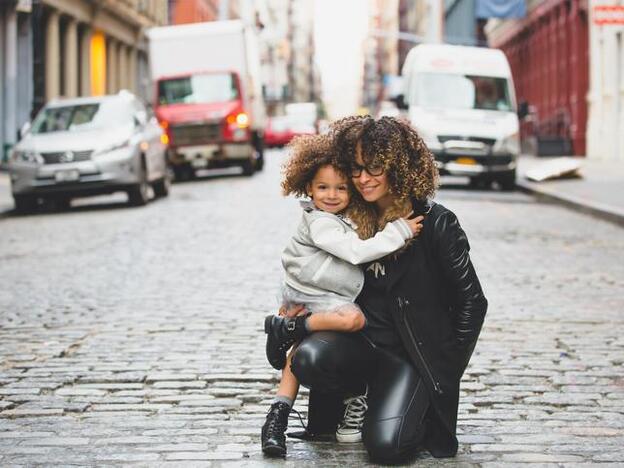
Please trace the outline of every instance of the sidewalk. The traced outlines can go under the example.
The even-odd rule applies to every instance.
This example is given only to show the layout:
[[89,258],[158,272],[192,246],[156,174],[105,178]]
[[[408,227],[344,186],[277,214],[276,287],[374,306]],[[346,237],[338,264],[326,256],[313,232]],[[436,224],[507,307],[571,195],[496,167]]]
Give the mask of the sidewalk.
[[525,172],[530,169],[554,159],[549,157],[535,157],[526,155],[519,158],[517,184],[519,189],[543,198],[558,202],[571,207],[619,224],[624,225],[624,162],[618,161],[608,161],[579,158],[582,165],[580,170],[581,178],[552,180],[540,182],[533,182],[525,179]]

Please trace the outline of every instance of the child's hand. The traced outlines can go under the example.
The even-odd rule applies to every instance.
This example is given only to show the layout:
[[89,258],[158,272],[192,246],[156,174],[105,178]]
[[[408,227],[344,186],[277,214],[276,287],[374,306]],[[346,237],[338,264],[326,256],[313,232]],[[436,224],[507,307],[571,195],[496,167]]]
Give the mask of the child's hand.
[[422,222],[425,218],[423,216],[419,216],[417,217],[412,219],[404,218],[404,219],[408,224],[411,230],[414,237],[415,237],[419,234],[422,229]]
[[286,307],[282,306],[280,307],[279,311],[279,315],[283,317],[291,318],[300,315],[304,314],[306,312],[305,307],[304,305],[296,305],[289,308],[291,309],[286,309]]

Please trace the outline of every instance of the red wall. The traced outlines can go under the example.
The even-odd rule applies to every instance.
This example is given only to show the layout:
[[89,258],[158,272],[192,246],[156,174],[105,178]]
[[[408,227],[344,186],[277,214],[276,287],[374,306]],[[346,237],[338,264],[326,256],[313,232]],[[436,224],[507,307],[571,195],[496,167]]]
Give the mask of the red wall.
[[181,24],[211,21],[217,20],[218,14],[218,4],[213,0],[176,0],[172,15],[172,24]]
[[504,35],[492,42],[490,46],[502,49],[508,57],[513,73],[518,101],[525,100],[537,110],[534,128],[523,124],[523,136],[536,132],[543,136],[570,136],[574,154],[585,155],[586,141],[587,104],[586,99],[589,82],[589,54],[587,9],[586,2],[582,0],[547,0],[528,13],[527,17]]

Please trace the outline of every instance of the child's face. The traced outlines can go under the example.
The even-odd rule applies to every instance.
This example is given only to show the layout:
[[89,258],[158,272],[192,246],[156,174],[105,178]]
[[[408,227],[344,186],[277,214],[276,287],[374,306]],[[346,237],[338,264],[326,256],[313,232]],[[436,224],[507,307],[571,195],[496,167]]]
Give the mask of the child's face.
[[335,214],[341,212],[348,206],[350,199],[348,181],[345,176],[330,165],[320,167],[308,188],[308,193],[317,209]]

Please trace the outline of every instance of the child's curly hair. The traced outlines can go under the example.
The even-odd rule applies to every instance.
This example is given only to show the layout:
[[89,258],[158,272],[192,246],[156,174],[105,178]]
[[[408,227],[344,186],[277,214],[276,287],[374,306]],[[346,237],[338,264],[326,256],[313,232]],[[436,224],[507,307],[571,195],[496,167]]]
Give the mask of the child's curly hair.
[[353,197],[349,215],[357,225],[360,237],[367,238],[372,236],[388,222],[408,214],[411,209],[411,199],[423,201],[433,197],[438,185],[439,177],[433,156],[421,138],[408,122],[390,117],[383,117],[377,120],[369,116],[353,116],[336,121],[330,127],[330,134],[341,165],[350,168],[355,163],[356,151],[359,147],[365,165],[381,165],[387,174],[391,192],[395,202],[381,217],[374,205],[364,201],[357,191]]
[[308,187],[319,169],[324,166],[330,165],[347,177],[348,172],[345,165],[340,163],[337,156],[336,149],[331,140],[327,135],[304,135],[295,137],[287,147],[290,153],[288,160],[284,164],[282,169],[283,175],[283,179],[281,185],[284,196],[292,194],[301,197],[306,197],[308,194]]

